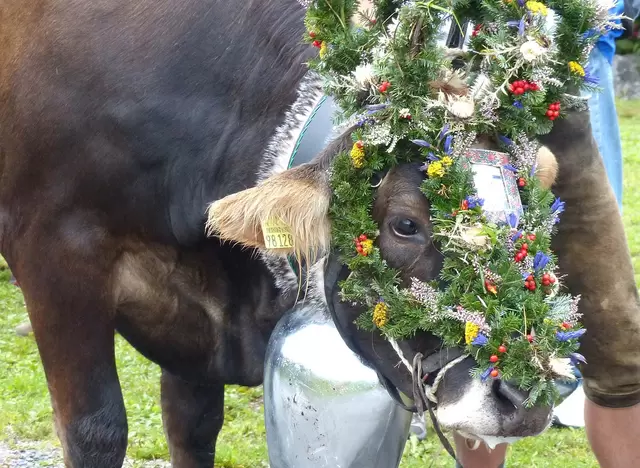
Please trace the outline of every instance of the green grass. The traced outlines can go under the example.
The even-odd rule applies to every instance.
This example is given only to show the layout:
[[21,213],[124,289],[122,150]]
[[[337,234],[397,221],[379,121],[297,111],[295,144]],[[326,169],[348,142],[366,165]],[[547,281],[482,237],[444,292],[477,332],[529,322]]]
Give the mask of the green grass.
[[[9,272],[0,264],[0,386],[3,395],[0,401],[0,441],[31,440],[56,444],[46,383],[33,339],[17,337],[12,329],[27,318],[19,289],[8,284]],[[139,355],[121,338],[117,337],[118,369],[122,384],[129,422],[129,441],[128,456],[135,460],[168,459],[168,453],[162,430],[159,402],[159,369]],[[262,410],[261,389],[232,386],[226,390],[226,408],[225,423],[219,439],[216,463],[217,467],[256,468],[266,465],[267,455]],[[583,430],[565,429],[553,429],[540,436],[526,439],[515,444],[509,454],[508,467],[596,467],[597,463],[590,451]],[[618,107],[623,141],[625,186],[624,220],[636,272],[640,272],[640,199],[634,198],[634,187],[640,186],[640,102],[620,102]],[[437,438],[431,433],[425,442],[411,440],[406,447],[401,468],[452,467],[452,461],[442,448]]]

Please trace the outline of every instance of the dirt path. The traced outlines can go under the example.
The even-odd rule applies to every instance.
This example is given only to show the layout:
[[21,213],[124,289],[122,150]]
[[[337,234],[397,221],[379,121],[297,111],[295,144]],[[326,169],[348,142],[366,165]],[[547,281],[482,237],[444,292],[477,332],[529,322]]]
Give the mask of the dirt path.
[[[54,446],[49,446],[34,442],[17,441],[10,444],[5,442],[0,442],[0,468],[35,468],[39,467],[58,468],[64,468],[61,449]],[[127,468],[168,468],[172,465],[166,461],[138,461],[134,462],[127,458],[123,466]]]

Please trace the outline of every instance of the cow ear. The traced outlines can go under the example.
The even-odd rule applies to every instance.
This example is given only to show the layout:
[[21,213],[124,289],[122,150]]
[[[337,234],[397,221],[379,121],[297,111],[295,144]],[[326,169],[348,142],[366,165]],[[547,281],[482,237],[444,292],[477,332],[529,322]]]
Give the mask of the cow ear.
[[[321,252],[329,249],[331,228],[328,214],[331,192],[327,165],[318,160],[271,176],[256,186],[233,194],[216,201],[208,207],[207,235],[215,235],[224,240],[259,249],[269,250],[282,255],[293,253],[300,259],[311,261]],[[265,243],[265,226],[273,226],[274,222],[280,225],[275,232],[285,237],[272,237]]]
[[536,169],[535,175],[540,181],[543,188],[550,188],[555,183],[558,173],[558,164],[555,155],[545,146],[541,146],[538,151]]

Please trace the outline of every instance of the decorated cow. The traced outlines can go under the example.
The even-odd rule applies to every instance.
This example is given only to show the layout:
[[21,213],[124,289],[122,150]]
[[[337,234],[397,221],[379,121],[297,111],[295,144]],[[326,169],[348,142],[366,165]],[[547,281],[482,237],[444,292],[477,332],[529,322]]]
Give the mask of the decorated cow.
[[[614,306],[628,329],[638,330],[638,298],[620,218],[589,128],[588,114],[569,109],[578,104],[569,90],[585,81],[580,59],[593,38],[576,48],[573,39],[554,49],[539,19],[547,12],[539,2],[513,3],[523,21],[473,29],[476,42],[515,33],[525,76],[505,75],[497,59],[472,82],[453,69],[451,56],[435,46],[433,28],[441,22],[442,9],[421,10],[420,2],[381,2],[350,27],[354,2],[343,2],[345,10],[331,12],[314,3],[306,7],[293,0],[231,2],[188,0],[78,2],[5,0],[0,15],[0,62],[1,250],[22,288],[48,383],[58,432],[68,467],[110,467],[122,465],[127,445],[127,421],[114,359],[114,330],[162,369],[162,411],[172,462],[177,467],[212,466],[223,417],[225,384],[257,385],[262,382],[265,349],[276,324],[287,310],[314,297],[326,306],[348,347],[376,371],[389,392],[411,410],[434,409],[442,424],[471,438],[501,439],[538,434],[549,425],[556,378],[569,378],[567,363],[581,333],[575,299],[559,289],[560,279],[580,301],[584,327],[601,334],[582,348],[587,358],[638,345],[608,342],[607,310]],[[317,127],[327,91],[350,119],[327,144],[330,126]],[[480,185],[497,174],[506,188],[499,203],[491,196],[481,202]],[[636,363],[612,360],[608,370],[632,385]],[[571,65],[534,68],[545,54],[566,54]],[[588,18],[595,36],[609,21],[597,8]],[[585,367],[585,375],[600,378],[603,366]],[[471,175],[484,157],[488,174]],[[565,7],[572,14],[583,5],[577,0]],[[364,59],[387,65],[366,69]],[[594,398],[607,388],[586,388]],[[556,272],[551,239],[561,272]],[[500,257],[484,263],[496,251]]]

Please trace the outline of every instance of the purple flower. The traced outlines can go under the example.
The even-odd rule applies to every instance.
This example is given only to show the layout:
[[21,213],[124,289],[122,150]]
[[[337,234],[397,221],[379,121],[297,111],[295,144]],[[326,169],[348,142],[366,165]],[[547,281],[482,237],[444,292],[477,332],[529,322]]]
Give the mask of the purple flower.
[[518,25],[518,32],[519,36],[524,36],[525,34],[525,30],[526,24],[523,17],[520,21]]
[[511,146],[513,143],[513,141],[507,137],[502,135],[499,135],[499,138],[502,143],[506,146]]
[[535,256],[533,261],[533,265],[534,269],[536,272],[541,270],[549,263],[550,259],[547,255],[540,251],[538,251]]
[[466,199],[468,206],[469,209],[473,209],[477,207],[482,207],[484,203],[484,199],[480,198],[476,196],[467,196]]
[[585,83],[591,84],[595,86],[599,84],[599,78],[594,74],[592,69],[588,66],[584,69],[585,73],[585,74],[583,78]]
[[521,101],[517,100],[515,100],[513,104],[513,106],[519,109],[522,109],[524,107]]
[[579,330],[571,331],[567,332],[561,331],[556,332],[556,338],[558,341],[565,342],[571,340],[580,338],[586,331],[586,329],[577,329]]
[[445,139],[444,146],[444,150],[445,154],[451,154],[452,150],[452,144],[453,136],[451,135],[447,135]]
[[431,143],[430,145],[427,141],[420,139],[413,139],[415,140],[411,140],[411,142],[417,145],[422,147],[431,148]]
[[448,123],[447,122],[440,132],[438,138],[440,142],[445,136],[448,132],[450,127]]
[[525,0],[517,0],[518,5],[521,7],[523,7],[525,4]]
[[532,165],[529,176],[532,178],[534,177],[537,167],[537,162]]
[[389,106],[388,105],[387,103],[378,103],[380,104],[376,104],[368,105],[367,104],[366,109],[370,111],[370,113],[383,109]]
[[522,231],[518,231],[511,237],[511,241],[513,242],[516,242],[522,235]]
[[585,358],[582,354],[575,352],[574,352],[570,354],[570,359],[575,366],[578,362],[586,364],[587,362]]
[[[519,220],[518,216],[514,213],[509,213],[508,217],[507,215],[507,220],[509,225],[512,229],[516,229],[518,226]],[[520,230],[519,233],[521,234]]]
[[475,346],[483,346],[487,344],[488,343],[488,339],[484,334],[480,333],[474,338],[474,339],[471,344]]
[[481,375],[480,377],[483,382],[487,380],[491,373],[494,369],[493,367],[490,367],[484,371]]
[[515,173],[519,172],[517,171],[519,170],[510,164],[506,164],[502,166],[504,167],[503,168],[513,172]]
[[565,208],[565,202],[562,202],[560,198],[556,198],[552,204],[550,208],[552,212],[558,214],[564,212]]
[[428,155],[427,159],[430,161],[438,161],[440,158],[435,155],[431,152],[429,152]]

